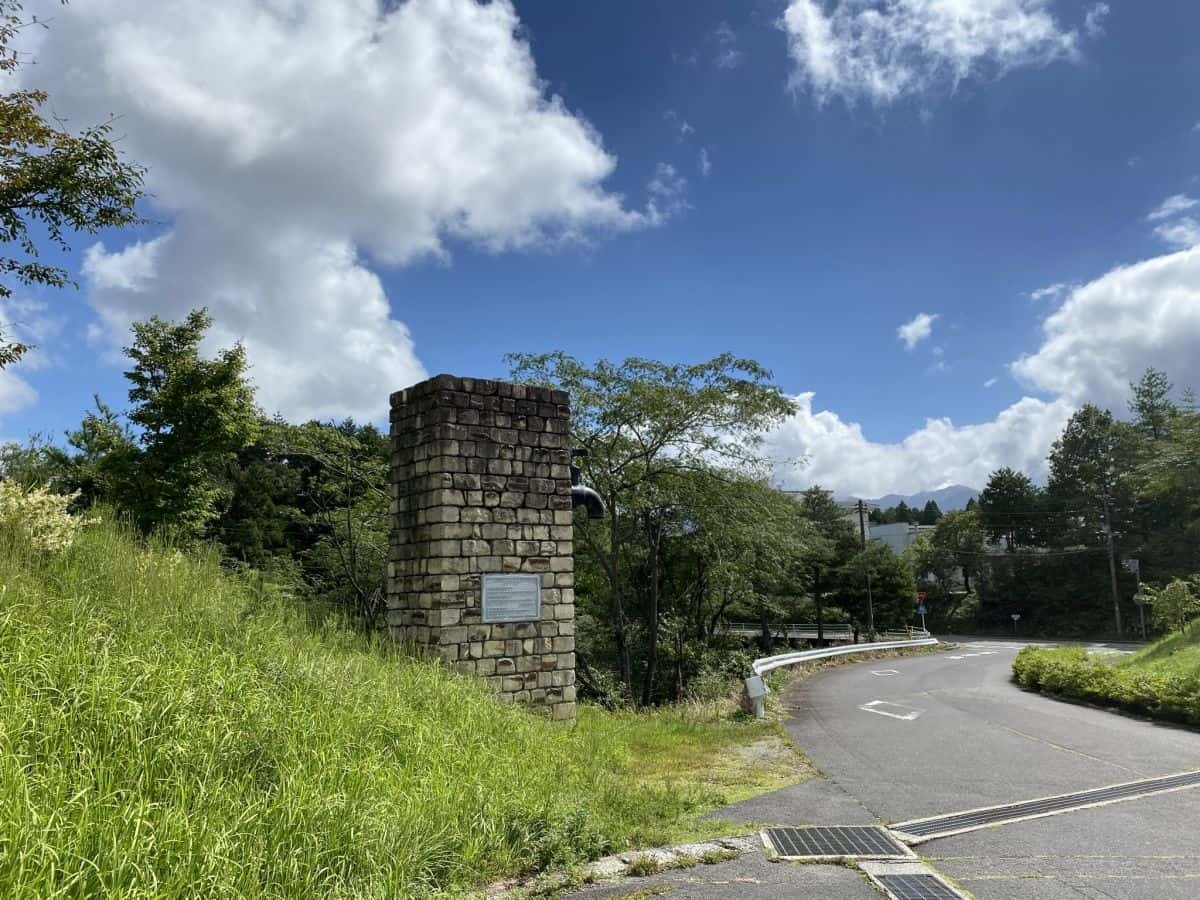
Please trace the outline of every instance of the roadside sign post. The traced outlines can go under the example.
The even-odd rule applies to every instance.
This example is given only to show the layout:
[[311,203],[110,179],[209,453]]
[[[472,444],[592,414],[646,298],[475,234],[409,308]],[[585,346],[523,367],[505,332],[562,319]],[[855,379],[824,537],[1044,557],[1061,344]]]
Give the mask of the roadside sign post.
[[925,601],[927,596],[926,592],[918,592],[917,596],[918,600],[918,605],[916,611],[921,618],[921,625],[922,631],[927,631],[925,619],[927,612],[927,607]]
[[1017,633],[1017,624],[1021,617],[1021,614],[1017,613],[1012,613],[1011,617],[1013,624],[1013,632],[1015,636]]

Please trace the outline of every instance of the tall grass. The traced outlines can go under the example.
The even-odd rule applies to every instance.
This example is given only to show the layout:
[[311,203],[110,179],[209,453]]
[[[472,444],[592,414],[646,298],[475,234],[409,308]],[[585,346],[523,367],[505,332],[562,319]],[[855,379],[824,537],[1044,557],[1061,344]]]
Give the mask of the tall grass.
[[429,897],[490,877],[588,857],[676,827],[683,818],[722,798],[703,786],[644,787],[637,782],[634,738],[644,739],[646,725],[586,709],[577,725],[565,727],[497,703],[474,682],[368,641],[330,622],[315,628],[271,586],[222,572],[215,557],[142,546],[118,526],[104,523],[87,529],[69,550],[56,556],[39,552],[13,534],[0,534],[0,893],[7,897]]

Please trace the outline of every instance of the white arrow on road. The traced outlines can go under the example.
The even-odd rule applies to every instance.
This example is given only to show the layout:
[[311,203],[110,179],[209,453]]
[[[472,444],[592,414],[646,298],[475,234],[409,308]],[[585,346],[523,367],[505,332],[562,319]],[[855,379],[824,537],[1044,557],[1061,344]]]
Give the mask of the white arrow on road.
[[[875,700],[857,707],[861,710],[905,721],[912,721],[916,719],[922,714],[923,710],[888,701]],[[879,707],[890,707],[903,712],[892,712]]]

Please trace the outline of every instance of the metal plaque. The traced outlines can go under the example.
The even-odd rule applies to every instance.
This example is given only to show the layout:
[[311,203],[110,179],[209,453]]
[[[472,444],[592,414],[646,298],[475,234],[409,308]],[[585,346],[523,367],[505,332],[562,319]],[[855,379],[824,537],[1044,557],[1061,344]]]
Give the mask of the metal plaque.
[[482,579],[482,622],[487,623],[509,623],[541,621],[541,576],[537,574],[483,574]]

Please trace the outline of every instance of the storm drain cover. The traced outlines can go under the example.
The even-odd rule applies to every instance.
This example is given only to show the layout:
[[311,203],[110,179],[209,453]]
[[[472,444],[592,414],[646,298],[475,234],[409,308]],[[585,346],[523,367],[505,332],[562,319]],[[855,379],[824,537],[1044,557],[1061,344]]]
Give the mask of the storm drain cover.
[[786,859],[839,858],[843,857],[866,858],[884,858],[911,857],[911,851],[892,837],[886,829],[879,827],[792,827],[770,828],[764,830],[763,835],[769,846],[781,857]]
[[910,844],[996,825],[1014,822],[1167,792],[1200,786],[1200,771],[1194,771],[1039,799],[900,823],[891,826],[891,830],[900,834]]
[[950,887],[934,875],[920,874],[897,874],[895,875],[877,875],[873,877],[897,900],[962,900],[963,895]]

